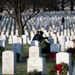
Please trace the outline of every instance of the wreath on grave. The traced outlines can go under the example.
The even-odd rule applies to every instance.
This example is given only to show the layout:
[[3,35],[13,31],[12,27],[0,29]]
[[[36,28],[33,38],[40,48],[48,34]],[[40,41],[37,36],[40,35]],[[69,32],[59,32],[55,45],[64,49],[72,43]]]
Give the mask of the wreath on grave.
[[28,73],[28,75],[42,75],[40,71],[39,73],[36,69],[34,70],[33,71]]
[[42,40],[42,42],[40,44],[42,51],[42,53],[47,53],[47,55],[50,51],[50,44],[48,43],[44,40]]
[[57,73],[60,75],[67,75],[68,67],[68,65],[67,64],[62,62],[63,63],[57,64],[50,69],[49,74],[50,75],[57,75]]

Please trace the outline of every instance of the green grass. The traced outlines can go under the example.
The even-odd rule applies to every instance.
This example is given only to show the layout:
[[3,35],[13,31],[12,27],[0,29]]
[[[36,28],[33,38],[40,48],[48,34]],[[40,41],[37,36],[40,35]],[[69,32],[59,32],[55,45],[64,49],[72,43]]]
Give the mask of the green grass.
[[[25,44],[23,45],[23,49],[22,56],[23,54],[22,59],[22,61],[21,62],[17,62],[16,65],[16,74],[14,75],[27,75],[27,60],[29,56],[28,57],[29,53],[29,47],[31,47],[27,44]],[[54,61],[49,61],[47,57],[46,61],[47,59],[46,63],[48,64],[46,64],[47,68],[47,75],[48,75],[48,72],[53,64],[56,62]],[[6,50],[11,50],[11,45],[7,44],[6,46]],[[0,61],[0,72],[2,72],[2,63]],[[46,54],[42,54],[43,57],[46,57]]]

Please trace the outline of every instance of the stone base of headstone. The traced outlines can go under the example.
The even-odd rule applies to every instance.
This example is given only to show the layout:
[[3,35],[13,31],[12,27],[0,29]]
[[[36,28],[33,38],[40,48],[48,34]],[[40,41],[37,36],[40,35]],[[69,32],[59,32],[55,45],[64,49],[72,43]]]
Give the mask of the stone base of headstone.
[[36,71],[43,73],[41,74],[46,74],[46,62],[45,58],[41,57],[36,57],[38,58],[33,57],[35,58],[28,58],[27,61],[27,72],[30,73],[28,72],[33,72],[34,70],[38,70]]

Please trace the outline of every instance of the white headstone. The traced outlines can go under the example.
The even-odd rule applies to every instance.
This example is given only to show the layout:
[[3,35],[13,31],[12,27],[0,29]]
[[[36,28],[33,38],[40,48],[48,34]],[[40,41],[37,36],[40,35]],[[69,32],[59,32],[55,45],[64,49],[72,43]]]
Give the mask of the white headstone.
[[9,36],[9,32],[7,30],[6,35],[7,38]]
[[16,43],[23,44],[23,39],[21,37],[13,36],[13,44]]
[[68,35],[67,34],[66,28],[64,31],[64,36]]
[[28,32],[29,31],[25,30],[25,35],[28,36]]
[[22,35],[23,40],[23,44],[27,44],[28,42],[28,36],[26,35]]
[[31,41],[33,39],[34,35],[33,31],[31,31]]
[[14,31],[12,29],[11,34],[11,36],[14,36]]
[[70,39],[69,36],[66,36],[66,40],[67,42],[71,40]]
[[70,35],[70,29],[67,29],[67,33],[69,37]]
[[50,33],[51,37],[53,34],[52,30]]
[[74,46],[72,41],[68,41],[66,42],[65,43],[65,49],[67,49],[71,47],[72,49]]
[[65,50],[65,46],[66,38],[65,36],[60,36],[58,37],[59,43],[61,46],[61,51],[64,51]]
[[16,29],[15,32],[16,32],[16,36],[20,35],[19,34],[18,29]]
[[73,34],[72,39],[75,39],[75,35],[74,36]]
[[29,37],[27,38],[28,40],[28,44],[31,44],[31,41]]
[[4,31],[2,31],[1,34],[2,37],[4,35]]
[[61,31],[61,36],[63,36],[63,31]]
[[59,32],[57,32],[57,36],[59,36]]
[[62,62],[68,64],[69,68],[69,75],[72,75],[72,63],[71,54],[70,54],[66,52],[60,52],[56,54],[56,64],[60,64]]
[[13,39],[12,36],[9,36],[8,41],[9,44],[12,44],[13,43]]
[[34,57],[32,58],[39,57],[41,56],[41,51],[40,47],[35,46],[31,46],[30,48],[29,46],[29,58]]
[[15,74],[16,70],[16,65],[15,56],[14,52],[10,51],[4,51],[2,54],[2,74],[7,74],[12,75],[10,74]]
[[2,34],[4,35],[0,35],[0,40],[6,40],[6,35]]

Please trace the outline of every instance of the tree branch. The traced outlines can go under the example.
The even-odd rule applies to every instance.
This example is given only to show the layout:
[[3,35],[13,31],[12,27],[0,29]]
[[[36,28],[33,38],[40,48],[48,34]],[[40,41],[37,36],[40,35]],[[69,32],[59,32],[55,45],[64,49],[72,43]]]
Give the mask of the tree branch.
[[23,26],[25,27],[28,20],[35,16],[35,15],[39,13],[39,12],[38,10],[35,14],[34,12],[29,16],[30,17],[25,20],[25,24]]
[[7,10],[4,6],[4,8],[10,16],[14,19],[16,19],[10,12],[9,10],[8,12],[8,8]]

